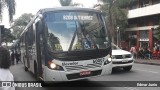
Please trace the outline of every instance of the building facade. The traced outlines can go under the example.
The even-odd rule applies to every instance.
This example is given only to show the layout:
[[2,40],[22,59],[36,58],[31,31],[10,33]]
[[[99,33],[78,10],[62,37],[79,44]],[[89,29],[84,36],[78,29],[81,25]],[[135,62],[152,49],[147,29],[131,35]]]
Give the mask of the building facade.
[[140,47],[144,47],[142,48],[149,47],[152,51],[155,43],[159,43],[157,38],[155,34],[156,30],[155,29],[160,23],[160,0],[134,0],[128,8],[129,8],[128,17],[128,27],[125,33],[128,39],[126,46],[126,47],[130,48],[132,46],[130,45],[134,45],[138,48],[137,49]]

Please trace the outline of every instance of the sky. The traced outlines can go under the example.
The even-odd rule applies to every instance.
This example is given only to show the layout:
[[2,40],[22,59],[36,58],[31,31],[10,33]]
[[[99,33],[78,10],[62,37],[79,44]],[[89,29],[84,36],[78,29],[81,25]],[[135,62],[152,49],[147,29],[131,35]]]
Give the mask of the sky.
[[[22,15],[24,13],[33,13],[31,14],[35,15],[39,9],[46,8],[59,7],[61,6],[59,2],[59,0],[15,0],[16,4],[16,14],[14,15],[14,19],[16,19]],[[89,8],[96,4],[97,2],[97,0],[72,0],[72,2],[80,3],[84,5],[84,7],[89,7]],[[3,14],[3,16],[2,23],[0,23],[1,25],[5,25],[6,29],[7,28],[11,27],[9,25],[8,13],[6,9],[4,9]]]

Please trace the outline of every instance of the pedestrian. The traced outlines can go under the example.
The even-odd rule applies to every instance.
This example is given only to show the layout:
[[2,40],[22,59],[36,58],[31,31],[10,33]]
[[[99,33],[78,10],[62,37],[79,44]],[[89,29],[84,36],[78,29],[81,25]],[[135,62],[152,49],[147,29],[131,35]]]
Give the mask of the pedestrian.
[[151,50],[150,49],[146,47],[144,51],[144,55],[146,56],[146,59],[151,59]]
[[158,52],[159,50],[160,45],[156,43],[154,45],[153,51],[154,51]]
[[132,45],[130,51],[134,57],[135,58],[137,58],[137,53],[136,49],[134,45]]
[[16,64],[17,62],[17,65],[20,60],[20,55],[16,50],[15,54]]
[[[5,48],[0,46],[0,79],[1,83],[3,81],[14,81],[14,78],[12,74],[9,69],[11,64],[10,61],[10,55],[9,51]],[[15,88],[13,87],[0,87],[0,90],[15,90]]]
[[145,58],[144,53],[144,49],[141,47],[140,46],[138,53],[138,58],[143,59]]
[[11,61],[12,65],[14,65],[15,55],[13,49],[11,52]]

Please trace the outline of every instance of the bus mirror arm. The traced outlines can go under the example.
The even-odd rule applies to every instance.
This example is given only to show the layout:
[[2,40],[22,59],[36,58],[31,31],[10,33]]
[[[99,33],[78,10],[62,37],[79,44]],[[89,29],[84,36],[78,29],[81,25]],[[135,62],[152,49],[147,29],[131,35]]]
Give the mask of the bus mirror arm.
[[41,20],[43,17],[43,16],[44,15],[40,14],[38,15]]

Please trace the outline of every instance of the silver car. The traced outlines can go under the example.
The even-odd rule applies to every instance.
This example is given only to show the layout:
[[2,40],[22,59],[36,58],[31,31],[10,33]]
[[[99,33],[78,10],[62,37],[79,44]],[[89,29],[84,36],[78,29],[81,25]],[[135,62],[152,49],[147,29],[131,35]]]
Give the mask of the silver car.
[[114,44],[112,44],[112,68],[123,68],[123,70],[128,71],[130,71],[134,62],[134,58],[132,54],[129,52],[121,49],[117,46]]

